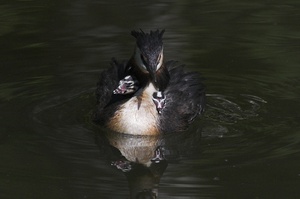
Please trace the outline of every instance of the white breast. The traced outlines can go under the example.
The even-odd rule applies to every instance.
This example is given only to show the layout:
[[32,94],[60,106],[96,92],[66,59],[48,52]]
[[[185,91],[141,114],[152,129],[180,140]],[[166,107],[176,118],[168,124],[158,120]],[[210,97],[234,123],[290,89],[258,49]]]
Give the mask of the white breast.
[[117,111],[109,124],[110,128],[116,131],[129,134],[142,135],[152,135],[158,133],[158,125],[157,127],[158,114],[155,105],[152,100],[152,95],[156,90],[151,83],[143,92],[141,96],[141,103],[139,107],[139,99],[135,96],[122,105],[118,111]]

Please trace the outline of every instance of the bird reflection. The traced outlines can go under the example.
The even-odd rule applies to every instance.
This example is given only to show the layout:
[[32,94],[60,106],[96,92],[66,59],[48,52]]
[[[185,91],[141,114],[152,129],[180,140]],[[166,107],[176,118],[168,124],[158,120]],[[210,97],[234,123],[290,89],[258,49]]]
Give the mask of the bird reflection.
[[110,132],[105,134],[107,141],[111,148],[112,156],[111,155],[110,160],[111,165],[117,169],[122,171],[125,175],[128,181],[131,199],[154,199],[158,197],[158,186],[161,178],[168,164],[164,156],[164,151],[162,138],[159,136],[141,136],[122,134],[114,132]]
[[124,174],[127,180],[130,194],[130,199],[139,199],[148,198],[150,199],[159,198],[159,187],[160,181],[164,173],[167,168],[168,164],[174,164],[178,165],[182,159],[195,159],[198,161],[203,151],[201,143],[202,128],[199,124],[196,131],[194,128],[189,131],[169,134],[163,134],[155,136],[137,135],[118,133],[105,129],[96,134],[96,142],[102,155],[107,160],[109,165]]
[[117,168],[123,171],[128,181],[130,193],[130,198],[140,198],[138,199],[147,198],[157,198],[158,194],[158,186],[160,179],[168,165],[166,160],[163,154],[162,140],[160,136],[138,136],[122,134],[118,133],[111,132],[106,134],[106,136],[111,146],[112,146],[119,150],[122,155],[120,158],[110,163]]

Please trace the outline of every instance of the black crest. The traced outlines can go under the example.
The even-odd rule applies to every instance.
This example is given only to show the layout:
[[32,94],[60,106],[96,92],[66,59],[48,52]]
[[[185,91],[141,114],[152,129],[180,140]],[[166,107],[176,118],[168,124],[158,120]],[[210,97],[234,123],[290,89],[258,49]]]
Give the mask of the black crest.
[[160,30],[153,31],[150,31],[150,33],[146,33],[141,30],[139,31],[132,30],[131,35],[135,37],[136,39],[137,46],[142,50],[147,51],[152,50],[161,50],[162,46],[163,46],[162,37],[165,31],[165,30],[158,31]]

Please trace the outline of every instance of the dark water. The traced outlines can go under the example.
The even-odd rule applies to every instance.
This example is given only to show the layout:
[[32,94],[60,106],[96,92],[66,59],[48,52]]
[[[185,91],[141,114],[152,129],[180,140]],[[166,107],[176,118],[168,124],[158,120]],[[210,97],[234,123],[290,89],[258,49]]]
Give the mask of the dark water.
[[[131,1],[125,4],[118,1],[19,1],[0,2],[0,59],[1,63],[0,86],[0,197],[5,199],[28,198],[62,199],[73,198],[129,198],[129,185],[138,189],[148,188],[160,181],[158,190],[154,187],[160,198],[298,198],[300,193],[300,103],[300,4],[298,0],[276,1],[231,0],[199,1],[154,1],[150,4],[138,1]],[[175,59],[187,65],[188,69],[199,70],[206,79],[207,91],[207,110],[204,117],[197,120],[187,132],[151,139],[124,137],[117,135],[103,136],[106,130],[93,125],[89,115],[95,104],[94,91],[99,72],[107,67],[112,56],[123,59],[128,59],[133,51],[134,41],[129,31],[139,28],[146,30],[160,28],[166,29],[164,44],[165,59]],[[127,159],[133,158],[128,154],[132,147],[138,147],[137,156],[143,156],[160,145],[165,158],[149,167],[133,164],[132,173],[117,168],[122,153]],[[115,144],[120,151],[110,146],[109,142]]]

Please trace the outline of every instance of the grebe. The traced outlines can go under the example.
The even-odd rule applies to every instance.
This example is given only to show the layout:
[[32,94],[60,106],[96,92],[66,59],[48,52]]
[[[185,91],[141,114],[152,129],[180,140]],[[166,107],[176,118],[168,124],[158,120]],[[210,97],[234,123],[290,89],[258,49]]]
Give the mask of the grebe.
[[132,31],[130,34],[136,38],[136,46],[133,55],[128,62],[119,62],[113,58],[111,63],[111,67],[101,73],[96,89],[97,107],[94,116],[94,121],[105,126],[114,131],[122,133],[138,135],[157,135],[164,132],[176,132],[186,130],[190,123],[199,115],[203,113],[205,104],[205,88],[196,72],[185,72],[182,65],[178,65],[177,61],[170,61],[164,62],[163,57],[163,45],[162,38],[164,31],[157,30],[146,33],[142,31]]

